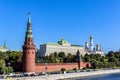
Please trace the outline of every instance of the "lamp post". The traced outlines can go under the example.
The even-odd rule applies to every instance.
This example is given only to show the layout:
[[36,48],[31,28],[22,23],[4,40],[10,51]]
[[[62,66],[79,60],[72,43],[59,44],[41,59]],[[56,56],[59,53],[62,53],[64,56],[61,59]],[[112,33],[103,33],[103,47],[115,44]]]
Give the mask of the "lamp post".
[[6,64],[5,63],[3,64],[4,68],[4,79],[5,77],[5,66]]
[[9,61],[8,66],[10,68],[11,63]]

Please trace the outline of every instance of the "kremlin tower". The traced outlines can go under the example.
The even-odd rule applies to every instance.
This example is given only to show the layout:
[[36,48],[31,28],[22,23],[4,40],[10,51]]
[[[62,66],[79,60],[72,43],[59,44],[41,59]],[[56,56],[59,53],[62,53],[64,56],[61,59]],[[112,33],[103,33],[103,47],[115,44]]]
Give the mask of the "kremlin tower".
[[30,13],[28,13],[28,17],[27,28],[25,39],[24,43],[22,47],[23,51],[23,60],[22,58],[23,62],[23,72],[25,73],[29,73],[27,74],[32,73],[36,72],[35,71],[35,54],[36,46],[34,44],[32,30],[30,17]]
[[85,49],[89,49],[88,44],[88,42],[85,42]]
[[94,50],[94,45],[93,40],[93,36],[91,34],[90,39],[90,52],[93,52]]

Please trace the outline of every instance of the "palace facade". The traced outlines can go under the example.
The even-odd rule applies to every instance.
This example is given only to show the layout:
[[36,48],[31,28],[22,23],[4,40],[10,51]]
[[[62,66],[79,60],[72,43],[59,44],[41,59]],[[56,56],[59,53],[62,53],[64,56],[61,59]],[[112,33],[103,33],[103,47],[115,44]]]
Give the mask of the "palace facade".
[[84,48],[83,46],[79,45],[74,45],[69,43],[69,42],[62,38],[61,40],[56,43],[48,42],[50,43],[40,45],[40,50],[38,52],[37,56],[49,56],[51,53],[58,52],[56,53],[63,52],[67,55],[69,53],[76,55],[77,51],[79,50],[81,54],[81,55],[85,55]]

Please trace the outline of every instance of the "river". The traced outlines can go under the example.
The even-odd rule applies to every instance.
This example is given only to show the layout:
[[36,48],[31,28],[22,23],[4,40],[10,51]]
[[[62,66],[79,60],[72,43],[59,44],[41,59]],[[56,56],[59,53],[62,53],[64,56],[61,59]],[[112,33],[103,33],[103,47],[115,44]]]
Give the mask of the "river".
[[65,79],[63,80],[120,80],[120,73],[114,73],[112,74],[105,74],[92,76],[81,77],[77,78]]

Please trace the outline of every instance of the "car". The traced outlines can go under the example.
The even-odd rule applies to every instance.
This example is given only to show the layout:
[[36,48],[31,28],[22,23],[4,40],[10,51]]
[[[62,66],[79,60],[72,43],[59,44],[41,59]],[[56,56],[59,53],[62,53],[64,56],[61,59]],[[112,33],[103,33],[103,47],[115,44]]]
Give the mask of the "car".
[[5,76],[4,75],[0,75],[0,79],[4,79]]
[[14,77],[15,75],[15,73],[9,73],[8,76],[10,77]]
[[82,70],[79,72],[86,72],[86,70]]
[[32,76],[36,76],[35,75],[33,72],[32,74],[28,75],[32,77]]
[[42,72],[38,74],[41,75],[39,76],[46,75],[46,73],[44,72]]
[[48,73],[52,75],[53,74],[60,74],[60,72],[52,72]]

